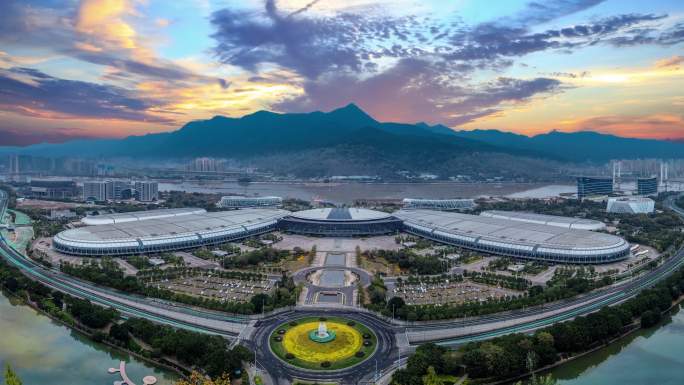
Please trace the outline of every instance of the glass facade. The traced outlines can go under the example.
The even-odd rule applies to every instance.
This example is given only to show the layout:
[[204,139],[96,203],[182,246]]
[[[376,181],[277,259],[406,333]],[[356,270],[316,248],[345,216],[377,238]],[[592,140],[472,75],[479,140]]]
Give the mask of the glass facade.
[[654,178],[641,178],[637,179],[637,195],[654,195],[658,193],[658,185],[657,178],[653,177]]
[[613,180],[609,178],[581,177],[577,178],[577,193],[579,200],[589,196],[604,195],[608,195],[613,193]]

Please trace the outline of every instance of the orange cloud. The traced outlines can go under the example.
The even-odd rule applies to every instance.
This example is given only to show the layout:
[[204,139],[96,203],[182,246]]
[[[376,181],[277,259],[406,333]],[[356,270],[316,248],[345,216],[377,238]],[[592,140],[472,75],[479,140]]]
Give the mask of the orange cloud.
[[681,64],[684,63],[684,56],[672,56],[672,57],[659,60],[655,63],[655,67],[658,68],[662,68],[677,67]]
[[657,139],[680,139],[684,138],[684,117],[670,114],[654,114],[656,115],[638,116],[615,115],[607,116],[598,116],[585,119],[563,121],[560,123],[562,131],[576,131],[589,130],[612,134],[627,137],[635,137]]
[[77,31],[86,35],[97,38],[100,43],[126,49],[133,49],[137,47],[136,40],[136,32],[128,23],[124,21],[123,17],[135,14],[132,3],[127,0],[83,0],[80,5],[76,20],[75,27]]

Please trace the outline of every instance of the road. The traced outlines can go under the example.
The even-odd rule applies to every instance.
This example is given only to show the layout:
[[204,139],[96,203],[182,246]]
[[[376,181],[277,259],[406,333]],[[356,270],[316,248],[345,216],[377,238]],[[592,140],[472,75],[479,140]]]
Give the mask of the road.
[[[448,346],[456,346],[472,341],[487,339],[510,333],[527,332],[596,311],[602,307],[618,304],[634,296],[644,289],[652,286],[684,264],[684,248],[655,269],[630,281],[599,290],[580,297],[535,308],[463,320],[437,321],[428,324],[410,325],[398,321],[388,322],[372,314],[352,308],[299,307],[292,311],[266,317],[258,321],[252,321],[247,317],[234,316],[131,295],[104,288],[79,280],[38,264],[11,247],[4,239],[0,238],[0,255],[28,277],[60,291],[101,305],[115,308],[125,315],[146,318],[158,323],[205,333],[218,334],[256,349],[257,363],[281,383],[292,378],[314,378],[322,380],[344,380],[340,383],[353,384],[371,380],[377,370],[384,371],[398,361],[400,352],[404,354],[421,343],[429,341]],[[285,320],[308,316],[319,316],[323,314],[338,315],[357,320],[373,329],[380,340],[375,355],[354,368],[341,371],[312,373],[286,365],[270,353],[268,346],[268,337],[273,329]],[[664,204],[684,218],[684,211],[674,204],[675,197],[669,197]],[[0,216],[7,210],[7,194],[0,189]],[[299,280],[318,268],[308,268],[297,272]],[[360,274],[363,283],[367,283],[368,275]]]
[[[231,316],[221,313],[201,310],[127,294],[96,286],[63,274],[57,270],[48,268],[35,262],[13,248],[0,235],[0,253],[10,264],[21,270],[23,274],[52,288],[73,296],[86,299],[106,307],[113,307],[126,316],[146,318],[155,322],[194,331],[221,335],[228,338],[235,338],[243,329],[249,320],[244,317]],[[0,190],[0,214],[4,215],[7,208],[8,197],[6,191]]]
[[[671,257],[655,269],[628,282],[614,285],[576,298],[547,305],[541,308],[529,309],[464,320],[435,323],[405,328],[405,332],[410,345],[414,346],[428,341],[447,346],[457,346],[468,342],[482,340],[517,332],[526,332],[541,328],[596,311],[605,306],[612,306],[620,303],[636,295],[642,290],[652,286],[675,271],[684,264],[684,249],[680,249]],[[675,205],[676,196],[670,196],[664,201],[665,206],[684,217],[684,210]]]

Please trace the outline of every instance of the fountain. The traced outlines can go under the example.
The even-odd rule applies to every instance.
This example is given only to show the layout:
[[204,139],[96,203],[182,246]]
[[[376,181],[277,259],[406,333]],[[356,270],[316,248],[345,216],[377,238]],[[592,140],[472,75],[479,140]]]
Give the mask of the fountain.
[[329,342],[334,340],[336,336],[335,332],[332,330],[328,330],[325,322],[321,321],[318,326],[317,330],[312,330],[309,334],[309,338],[313,341],[320,343],[324,343]]

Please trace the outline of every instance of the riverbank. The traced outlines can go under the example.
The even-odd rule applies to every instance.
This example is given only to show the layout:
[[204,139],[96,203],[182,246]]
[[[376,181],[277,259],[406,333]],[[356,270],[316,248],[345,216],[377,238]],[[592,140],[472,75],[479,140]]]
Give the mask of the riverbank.
[[[628,326],[626,331],[620,335],[610,340],[605,343],[592,348],[591,349],[562,359],[550,365],[545,366],[528,373],[512,378],[490,382],[485,382],[486,385],[506,385],[515,383],[518,381],[527,379],[534,375],[545,375],[553,372],[554,369],[560,368],[573,362],[586,357],[623,341],[629,337],[639,332],[651,328],[645,328],[640,325],[640,319],[636,319],[632,324]],[[661,316],[666,316],[670,314],[675,310],[678,311],[681,304],[684,300],[684,294],[672,302],[671,307],[661,313]],[[663,321],[657,323],[659,327]]]
[[[8,291],[3,288],[0,293],[7,298],[15,300],[15,305],[25,306],[30,308],[37,313],[48,318],[53,322],[67,328],[83,337],[88,339],[94,343],[100,344],[106,346],[111,349],[116,350],[123,354],[131,356],[138,360],[173,373],[179,378],[187,378],[191,371],[179,365],[169,365],[164,362],[150,358],[125,348],[119,345],[114,344],[105,339],[97,339],[95,333],[84,328],[77,324],[71,325],[38,307],[36,303]],[[167,360],[168,358],[161,357]]]
[[73,385],[87,385],[110,384],[118,378],[106,372],[108,368],[118,366],[119,361],[127,361],[127,370],[131,378],[138,381],[149,374],[158,378],[158,385],[171,385],[180,377],[174,372],[170,371],[115,348],[94,341],[73,328],[68,328],[30,306],[14,297],[7,296],[0,292],[0,329],[5,331],[0,342],[0,367],[10,363],[22,379],[24,385],[66,384]]

